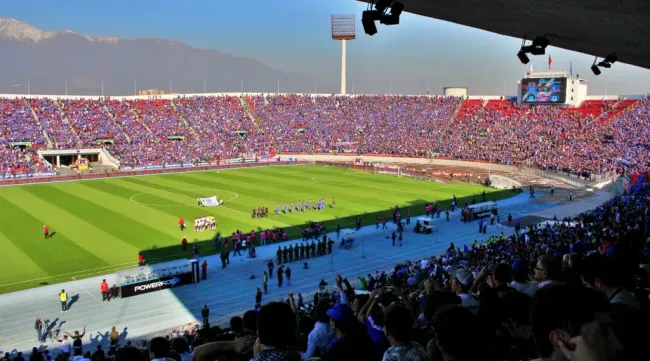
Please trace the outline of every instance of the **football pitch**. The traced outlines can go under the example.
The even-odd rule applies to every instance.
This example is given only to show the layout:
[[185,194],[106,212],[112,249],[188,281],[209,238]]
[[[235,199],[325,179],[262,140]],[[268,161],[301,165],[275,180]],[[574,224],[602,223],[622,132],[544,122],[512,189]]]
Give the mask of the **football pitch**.
[[[191,247],[183,254],[180,241],[184,235],[189,242],[198,244],[200,256],[218,252],[213,243],[214,234],[229,235],[238,229],[244,232],[281,227],[292,237],[297,237],[309,220],[323,222],[330,231],[340,224],[341,228],[352,227],[356,216],[362,215],[363,225],[373,224],[376,216],[391,217],[393,206],[410,207],[412,215],[422,214],[426,202],[438,201],[447,204],[454,194],[461,200],[479,199],[484,189],[491,200],[509,197],[511,192],[501,192],[478,185],[457,182],[439,183],[362,172],[357,170],[317,165],[260,167],[56,183],[0,187],[0,245],[3,257],[0,279],[0,293],[111,273],[119,269],[137,266],[137,254],[142,251],[149,262],[156,262],[191,256]],[[275,205],[307,200],[316,201],[323,197],[327,200],[327,209],[274,215]],[[193,219],[201,216],[214,216],[219,223],[216,231],[193,232]],[[213,195],[224,200],[224,204],[214,207],[199,208],[196,199]],[[269,218],[253,219],[251,215],[252,208],[266,205],[269,209]],[[46,240],[41,229],[46,224],[54,235]],[[188,229],[180,231],[178,225],[179,216],[185,219]],[[333,196],[337,200],[334,208],[330,207]]]

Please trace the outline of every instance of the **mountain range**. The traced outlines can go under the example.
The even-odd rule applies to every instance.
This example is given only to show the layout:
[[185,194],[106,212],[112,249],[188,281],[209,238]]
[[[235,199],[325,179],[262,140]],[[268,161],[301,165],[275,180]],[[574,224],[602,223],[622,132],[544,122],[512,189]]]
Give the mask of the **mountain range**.
[[80,34],[70,30],[44,31],[19,20],[0,17],[0,53],[2,57],[0,71],[0,94],[65,94],[67,85],[67,93],[71,95],[101,95],[103,89],[103,95],[133,95],[137,89],[161,89],[169,93],[170,85],[173,93],[202,93],[205,89],[209,92],[240,92],[242,84],[244,92],[275,92],[279,80],[282,92],[303,92],[313,87],[313,80],[274,69],[255,59],[240,57],[216,50],[194,48],[176,41],[155,38],[129,39],[108,36],[104,37]]

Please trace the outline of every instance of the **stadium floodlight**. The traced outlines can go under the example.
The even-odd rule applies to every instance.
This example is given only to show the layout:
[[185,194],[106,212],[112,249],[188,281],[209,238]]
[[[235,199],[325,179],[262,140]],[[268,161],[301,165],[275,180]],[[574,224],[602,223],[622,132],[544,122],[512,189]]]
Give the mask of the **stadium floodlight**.
[[601,72],[597,65],[596,66],[595,64],[591,66],[591,69],[594,74],[595,75],[597,76],[601,74]]
[[598,63],[599,68],[600,67],[607,68],[607,69],[611,68],[611,64],[609,62],[605,61],[602,61]]
[[592,72],[597,76],[601,74],[601,71],[598,66],[597,63],[598,61],[596,56],[594,60],[594,61],[591,67]]
[[383,15],[380,20],[380,23],[386,25],[398,25],[399,23],[399,16],[397,16],[390,14],[392,15]]
[[375,9],[381,13],[382,15],[390,5],[390,4],[392,0],[379,0],[375,5]]
[[541,37],[537,36],[533,41],[533,46],[536,47],[542,48],[544,49],[550,45],[550,40],[545,37]]
[[341,41],[341,94],[346,95],[346,67],[346,50],[347,46],[346,45],[348,40],[354,40],[356,37],[355,14],[341,14],[339,15],[332,15],[331,19],[332,39]]
[[398,25],[400,21],[400,16],[404,9],[404,5],[402,3],[395,1],[392,5],[390,14],[386,14],[381,16],[380,23],[386,25]]
[[393,15],[399,17],[403,11],[404,9],[404,5],[400,2],[396,1],[392,4],[391,9],[391,15]]
[[604,62],[606,62],[610,64],[614,64],[618,59],[616,55],[614,54],[610,54],[609,56],[608,54],[604,60]]
[[524,46],[520,49],[525,53],[528,53],[532,55],[544,55],[545,53],[545,49],[543,48],[532,45],[528,45],[530,46]]
[[374,10],[370,10],[362,12],[362,23],[364,30],[366,34],[371,36],[377,34],[377,28],[375,22],[377,20],[381,17],[381,12]]
[[531,61],[530,60],[523,50],[520,50],[517,54],[517,56],[522,63],[523,64],[527,64]]

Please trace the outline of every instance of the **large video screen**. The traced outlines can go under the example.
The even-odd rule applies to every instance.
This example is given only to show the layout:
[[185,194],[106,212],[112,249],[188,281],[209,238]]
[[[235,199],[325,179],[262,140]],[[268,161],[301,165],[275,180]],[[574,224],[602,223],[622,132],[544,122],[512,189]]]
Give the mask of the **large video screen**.
[[524,78],[521,83],[522,85],[522,97],[521,101],[524,103],[537,104],[560,104],[565,102],[566,98],[566,92],[567,78]]

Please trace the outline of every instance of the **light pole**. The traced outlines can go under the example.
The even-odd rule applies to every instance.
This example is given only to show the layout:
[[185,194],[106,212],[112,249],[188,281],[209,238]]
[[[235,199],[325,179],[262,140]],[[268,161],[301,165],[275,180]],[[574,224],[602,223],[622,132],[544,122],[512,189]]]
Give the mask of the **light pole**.
[[340,94],[345,95],[346,93],[346,85],[347,69],[346,58],[347,40],[352,40],[356,38],[355,31],[355,14],[343,14],[341,15],[332,15],[331,19],[332,39],[341,41],[341,83]]

